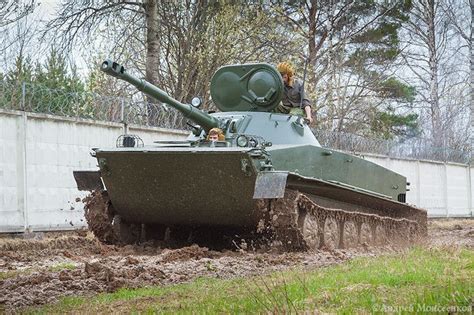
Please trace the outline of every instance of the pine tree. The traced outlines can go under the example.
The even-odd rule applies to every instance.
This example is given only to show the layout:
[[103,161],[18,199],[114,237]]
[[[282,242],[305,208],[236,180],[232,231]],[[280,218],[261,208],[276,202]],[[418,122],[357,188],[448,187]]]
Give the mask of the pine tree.
[[78,109],[84,101],[82,97],[86,87],[79,77],[75,66],[68,68],[65,57],[60,54],[53,48],[45,61],[44,65],[37,63],[33,88],[35,92],[35,96],[34,103],[36,104],[35,109],[42,112],[55,113],[73,116],[77,114]]
[[0,101],[0,106],[4,108],[23,109],[29,111],[68,115],[77,115],[77,111],[84,102],[84,97],[85,86],[78,74],[75,66],[68,67],[65,58],[52,48],[44,64],[37,62],[34,64],[29,56],[19,55],[16,59],[14,67],[1,76],[1,80],[6,87]]
[[34,78],[34,72],[31,58],[20,54],[15,60],[14,68],[2,75],[3,91],[2,96],[0,99],[0,105],[2,108],[17,109],[22,109],[26,97],[23,97],[24,89],[23,83],[31,83]]

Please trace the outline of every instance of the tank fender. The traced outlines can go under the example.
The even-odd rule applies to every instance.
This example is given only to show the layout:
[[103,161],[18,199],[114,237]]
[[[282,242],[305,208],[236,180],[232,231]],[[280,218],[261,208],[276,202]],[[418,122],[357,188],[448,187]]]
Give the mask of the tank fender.
[[288,176],[288,172],[276,171],[266,171],[258,173],[255,183],[253,199],[264,199],[283,198],[285,191]]
[[101,176],[100,171],[73,171],[73,175],[77,185],[79,191],[84,191],[103,190],[104,188],[101,178]]

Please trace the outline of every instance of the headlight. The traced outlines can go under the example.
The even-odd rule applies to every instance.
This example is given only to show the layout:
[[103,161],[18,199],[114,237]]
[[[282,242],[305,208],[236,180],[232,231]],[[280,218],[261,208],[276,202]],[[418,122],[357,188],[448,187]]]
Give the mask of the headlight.
[[191,105],[194,107],[199,108],[202,102],[202,100],[198,97],[194,97],[191,101]]
[[248,144],[248,138],[245,136],[243,135],[239,135],[241,136],[238,136],[236,140],[237,146],[242,147],[246,147]]

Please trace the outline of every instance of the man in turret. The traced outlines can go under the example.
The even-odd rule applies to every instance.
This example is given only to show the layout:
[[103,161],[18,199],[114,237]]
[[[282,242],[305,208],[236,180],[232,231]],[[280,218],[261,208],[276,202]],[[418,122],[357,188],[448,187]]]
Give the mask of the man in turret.
[[284,85],[284,91],[281,104],[277,107],[276,111],[281,113],[294,115],[298,115],[304,117],[309,123],[313,122],[312,114],[312,110],[310,101],[306,97],[303,89],[303,85],[298,81],[294,79],[294,69],[289,62],[282,62],[277,65],[277,68],[281,75],[283,79]]

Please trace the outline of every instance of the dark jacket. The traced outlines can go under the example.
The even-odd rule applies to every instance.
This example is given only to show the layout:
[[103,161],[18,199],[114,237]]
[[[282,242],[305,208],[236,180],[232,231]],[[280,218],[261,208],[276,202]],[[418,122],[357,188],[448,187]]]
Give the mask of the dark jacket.
[[[289,86],[285,84],[284,89],[284,91],[282,99],[282,103],[284,106],[291,107],[299,107],[303,108],[307,106],[311,106],[310,100],[305,97],[302,84],[299,81],[295,80],[292,86]],[[303,101],[301,103],[301,99],[302,97]]]

